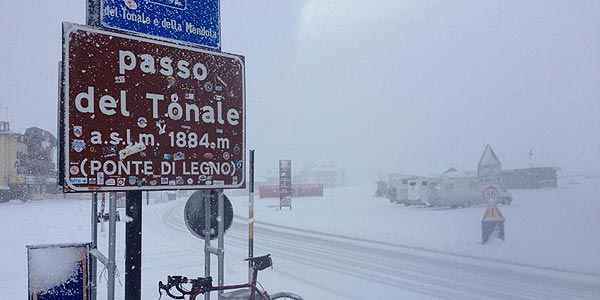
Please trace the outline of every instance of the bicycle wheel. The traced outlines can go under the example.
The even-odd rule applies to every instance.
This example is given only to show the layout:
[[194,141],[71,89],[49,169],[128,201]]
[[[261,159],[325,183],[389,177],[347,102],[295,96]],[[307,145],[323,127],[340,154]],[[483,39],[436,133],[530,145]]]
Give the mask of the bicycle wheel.
[[303,300],[303,298],[295,294],[287,292],[279,292],[271,295],[270,298],[272,300],[279,299],[286,300],[284,299],[297,300]]

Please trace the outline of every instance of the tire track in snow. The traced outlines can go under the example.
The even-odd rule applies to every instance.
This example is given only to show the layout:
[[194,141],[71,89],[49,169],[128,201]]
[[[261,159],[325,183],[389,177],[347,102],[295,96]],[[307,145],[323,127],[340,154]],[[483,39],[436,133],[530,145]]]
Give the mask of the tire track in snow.
[[[519,296],[527,296],[531,299],[545,299],[549,298],[568,299],[578,299],[582,297],[562,293],[562,290],[567,289],[573,291],[584,290],[589,287],[584,283],[561,279],[555,277],[536,274],[532,276],[516,270],[511,266],[506,267],[484,266],[471,262],[465,263],[445,259],[441,259],[404,253],[400,251],[394,251],[345,243],[328,240],[324,247],[319,246],[320,239],[312,240],[307,236],[301,243],[297,242],[304,238],[300,236],[287,236],[287,243],[285,238],[278,237],[270,239],[270,237],[283,234],[276,230],[272,230],[259,240],[273,240],[271,247],[287,245],[289,251],[299,247],[308,247],[305,251],[310,252],[311,257],[327,253],[334,259],[345,257],[347,263],[354,263],[357,256],[364,256],[363,261],[375,261],[379,263],[372,266],[388,273],[391,267],[392,272],[412,272],[418,274],[414,276],[434,274],[436,279],[442,278],[451,279],[461,284],[465,282],[472,286],[488,286],[492,285],[498,290],[505,290],[511,293],[517,291]],[[600,292],[598,288],[598,282],[591,281],[596,291]],[[444,268],[435,267],[442,264]],[[535,285],[544,287],[536,289]],[[482,273],[479,269],[488,271]],[[553,273],[547,271],[543,273]]]
[[[561,272],[570,274],[594,277],[600,280],[600,272],[584,272],[555,267],[546,266],[517,262],[504,259],[491,258],[439,250],[396,243],[381,241],[377,241],[364,238],[354,237],[339,234],[335,234],[306,229],[297,228],[260,221],[255,221],[255,225],[262,225],[268,227],[282,229],[301,234],[315,235],[325,237],[352,241],[357,242],[363,242],[369,244],[375,244],[379,245],[418,251],[428,253],[452,256],[459,258],[464,258],[481,261],[498,263],[520,267],[524,267],[548,271]],[[246,218],[235,214],[235,218],[243,222]]]
[[[281,257],[316,268],[339,273],[364,280],[445,299],[578,299],[582,297],[550,292],[545,289],[537,289],[529,285],[525,285],[519,290],[515,285],[515,280],[509,284],[504,284],[496,278],[489,279],[481,278],[476,281],[462,276],[464,271],[450,274],[440,274],[440,270],[447,268],[453,269],[447,266],[430,271],[417,268],[408,271],[401,262],[397,269],[386,267],[387,264],[375,263],[381,256],[374,258],[364,254],[362,250],[358,249],[353,257],[362,257],[361,260],[355,259],[340,259],[339,253],[323,255],[319,250],[311,249],[312,250],[300,249],[306,242],[295,238],[293,244],[287,245],[276,239],[271,241],[266,241],[259,246],[273,253],[279,253]],[[403,257],[398,259],[403,262]],[[243,247],[245,243],[238,246]]]

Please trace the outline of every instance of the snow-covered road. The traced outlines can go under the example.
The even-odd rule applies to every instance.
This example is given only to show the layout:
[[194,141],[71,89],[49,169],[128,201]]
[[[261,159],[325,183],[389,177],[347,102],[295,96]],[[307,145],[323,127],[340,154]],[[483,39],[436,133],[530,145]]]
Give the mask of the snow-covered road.
[[[600,297],[600,278],[578,274],[487,259],[445,254],[424,249],[418,249],[384,242],[372,241],[276,225],[258,221],[255,231],[255,245],[257,253],[272,253],[276,272],[280,277],[277,281],[289,280],[305,286],[308,290],[294,290],[309,299],[401,299],[398,295],[405,295],[406,299],[560,299],[592,299]],[[226,250],[233,250],[234,255],[227,254],[228,259],[241,259],[247,246],[247,226],[242,218],[236,217],[234,224],[226,235]],[[161,219],[175,234],[189,235],[182,218],[182,202],[165,212]]]

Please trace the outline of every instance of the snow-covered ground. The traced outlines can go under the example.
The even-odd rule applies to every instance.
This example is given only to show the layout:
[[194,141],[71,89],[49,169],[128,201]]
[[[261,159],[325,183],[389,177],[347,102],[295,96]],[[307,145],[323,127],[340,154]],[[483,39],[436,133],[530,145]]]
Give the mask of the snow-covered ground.
[[[600,299],[600,199],[600,179],[581,179],[566,182],[556,189],[513,191],[513,205],[499,207],[506,218],[506,241],[494,241],[485,245],[480,244],[480,222],[485,210],[484,206],[458,209],[406,207],[389,203],[386,199],[373,197],[374,186],[352,187],[326,190],[322,198],[297,198],[293,200],[293,210],[279,210],[276,199],[256,199],[256,254],[273,253],[274,269],[262,271],[259,278],[267,290],[274,292],[288,290],[313,299]],[[27,295],[27,261],[25,245],[90,241],[90,200],[43,200],[0,204],[1,252],[0,299],[25,299]],[[145,205],[143,209],[143,284],[142,299],[158,299],[157,282],[173,274],[200,276],[204,273],[203,243],[188,232],[181,217],[186,196],[175,201]],[[247,254],[247,197],[231,197],[236,215],[233,226],[226,234],[226,283],[240,283],[246,278],[246,264],[242,260]],[[124,225],[122,221],[118,226],[117,261],[120,273],[124,274]],[[107,230],[100,234],[100,250],[106,254]],[[101,279],[98,299],[103,299],[106,280]],[[117,299],[123,299],[123,286],[117,285]]]
[[[265,199],[257,200],[256,220],[270,223],[378,241],[451,253],[496,259],[600,275],[600,179],[579,178],[576,185],[566,183],[557,189],[512,190],[514,201],[511,206],[498,206],[505,217],[506,241],[489,245],[481,245],[481,220],[486,209],[484,205],[463,209],[408,207],[390,203],[384,198],[373,198],[374,187],[361,187],[326,190],[323,198],[294,199],[292,212],[285,209],[279,212],[273,212],[278,203],[277,199]],[[236,214],[243,214],[247,202],[235,197]]]

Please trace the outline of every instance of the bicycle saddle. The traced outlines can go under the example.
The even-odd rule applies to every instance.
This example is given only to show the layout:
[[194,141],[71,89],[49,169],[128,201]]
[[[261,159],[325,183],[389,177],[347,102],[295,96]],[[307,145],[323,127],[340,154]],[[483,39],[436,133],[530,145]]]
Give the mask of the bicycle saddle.
[[245,259],[245,261],[250,261],[253,269],[262,270],[263,270],[271,266],[272,266],[272,260],[269,254],[263,256],[253,257]]

